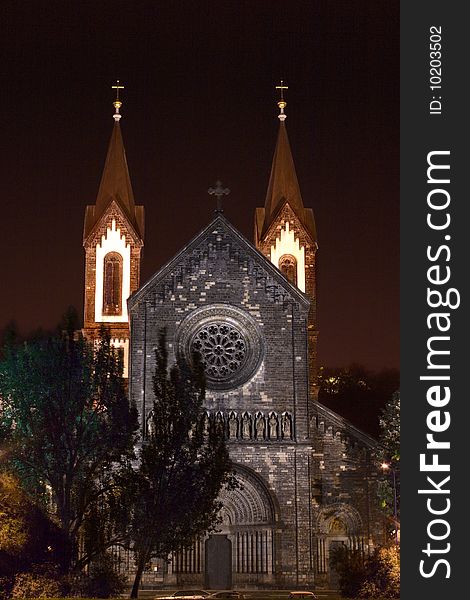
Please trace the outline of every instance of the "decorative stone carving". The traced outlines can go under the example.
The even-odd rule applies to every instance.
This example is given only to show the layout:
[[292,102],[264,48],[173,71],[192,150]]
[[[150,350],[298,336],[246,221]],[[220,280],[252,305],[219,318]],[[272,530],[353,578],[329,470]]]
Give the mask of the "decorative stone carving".
[[208,436],[209,432],[209,424],[210,426],[209,420],[209,416],[207,412],[205,412],[203,418],[203,434],[204,436]]
[[216,304],[195,310],[188,315],[181,323],[176,334],[178,347],[188,360],[192,361],[195,351],[200,354],[206,374],[206,384],[208,389],[223,390],[233,389],[241,385],[251,378],[259,367],[263,356],[264,345],[261,333],[255,320],[246,311],[224,304]]
[[274,412],[269,417],[269,436],[271,440],[274,440],[278,438],[278,421],[277,417]]
[[224,322],[214,323],[201,327],[196,333],[192,341],[191,349],[200,353],[206,371],[206,375],[217,381],[222,381],[234,374],[241,368],[245,361],[247,346],[242,332],[232,325]]
[[242,422],[242,435],[243,439],[250,439],[251,437],[251,419],[250,414],[246,413],[243,415]]
[[282,437],[285,439],[290,439],[292,438],[292,434],[291,417],[288,413],[283,413],[281,421],[282,425]]
[[259,412],[256,418],[256,436],[258,440],[264,439],[265,435],[265,421],[264,416],[260,413]]
[[220,411],[219,410],[216,414],[215,419],[216,424],[221,426],[223,427],[225,420],[223,413]]
[[272,440],[292,439],[293,435],[292,420],[292,415],[288,412],[283,412],[281,416],[273,410],[267,417],[260,411],[252,416],[248,411],[239,416],[234,410],[226,413],[221,410],[205,412],[203,416],[203,431],[206,436],[211,422],[225,432],[225,436],[231,440],[241,439],[245,440],[250,439],[262,440],[267,439]]
[[147,420],[147,436],[150,437],[154,435],[155,433],[155,426],[153,416],[154,418],[154,413],[153,409],[148,413]]
[[235,413],[232,412],[229,417],[229,422],[228,434],[230,439],[235,439],[237,438],[238,430],[238,420],[235,414]]

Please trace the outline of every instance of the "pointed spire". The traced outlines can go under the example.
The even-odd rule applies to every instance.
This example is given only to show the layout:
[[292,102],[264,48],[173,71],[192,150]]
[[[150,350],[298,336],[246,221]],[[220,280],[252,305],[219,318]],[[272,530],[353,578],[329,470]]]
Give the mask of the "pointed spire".
[[130,179],[122,135],[119,123],[120,122],[116,121],[113,129],[99,189],[96,201],[96,217],[100,216],[104,211],[113,199],[117,202],[129,217],[133,217],[135,209],[134,197]]
[[293,159],[285,122],[286,117],[284,110],[287,105],[283,93],[287,88],[281,79],[281,85],[275,87],[281,91],[278,103],[280,110],[278,117],[280,121],[278,137],[274,154],[264,209],[264,216],[260,233],[264,236],[281,208],[287,202],[302,222],[314,240],[315,238],[315,228],[313,220],[313,215],[309,209],[305,209],[302,198]]
[[287,201],[291,207],[303,221],[303,215],[304,207],[299,186],[286,128],[284,121],[281,119],[276,146],[274,154],[265,204],[265,220],[263,231],[266,231],[272,219],[276,214],[281,205]]
[[120,205],[132,220],[135,212],[135,206],[133,192],[130,179],[122,136],[119,123],[121,116],[119,111],[122,105],[118,92],[124,88],[117,79],[116,85],[112,85],[112,89],[116,91],[116,98],[113,103],[116,112],[113,116],[115,121],[99,189],[97,197],[95,214],[98,219],[113,199]]
[[123,139],[119,122],[121,118],[119,111],[122,105],[119,95],[119,90],[124,89],[118,82],[111,88],[116,90],[116,98],[113,103],[115,110],[113,117],[115,122],[113,128],[95,205],[91,209],[86,220],[84,233],[85,239],[113,200],[119,205],[139,236],[143,239],[143,216],[142,207],[136,207],[127,162]]

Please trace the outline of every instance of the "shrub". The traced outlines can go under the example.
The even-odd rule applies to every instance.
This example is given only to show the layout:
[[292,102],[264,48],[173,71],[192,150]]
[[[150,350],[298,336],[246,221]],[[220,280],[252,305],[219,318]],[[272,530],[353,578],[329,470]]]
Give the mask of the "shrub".
[[400,598],[400,560],[399,549],[396,545],[392,547],[386,547],[377,549],[372,557],[367,560],[367,572],[366,577],[359,591],[359,598],[389,599]]
[[89,575],[83,582],[81,586],[81,590],[83,594],[91,597],[102,598],[107,598],[118,595],[124,590],[126,583],[126,579],[124,575],[117,573],[110,554],[105,554],[92,564],[91,563]]
[[[11,591],[13,587],[14,581],[13,577],[0,577],[0,600],[8,600],[10,597]],[[1,569],[1,565],[0,563],[0,567]]]
[[372,556],[366,557],[359,551],[350,549],[345,546],[335,549],[330,558],[332,566],[338,571],[341,594],[346,597],[379,600],[389,600],[400,597],[400,561],[399,548],[395,546],[378,548],[374,552]]
[[366,568],[363,553],[358,550],[352,550],[344,545],[334,549],[330,556],[330,562],[337,572],[339,577],[339,585],[342,596],[354,598],[358,596],[366,575]]
[[[49,563],[54,563],[64,573],[68,570],[71,556],[71,545],[68,537],[26,493],[17,477],[0,469],[0,573],[4,576],[14,577],[18,573],[25,573],[34,571],[44,575],[44,570]],[[33,567],[42,564],[41,571]]]
[[60,596],[60,582],[56,579],[47,576],[34,573],[21,573],[16,576],[14,585],[11,594],[11,598],[15,600],[18,599],[56,597]]

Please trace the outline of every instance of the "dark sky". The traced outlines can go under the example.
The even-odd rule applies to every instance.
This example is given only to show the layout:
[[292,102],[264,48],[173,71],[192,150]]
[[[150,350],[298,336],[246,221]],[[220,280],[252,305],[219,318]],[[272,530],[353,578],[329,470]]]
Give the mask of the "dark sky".
[[314,209],[319,239],[318,263],[319,363],[332,367],[357,362],[373,369],[399,366],[399,271],[399,35],[398,2],[387,0],[283,2],[254,1],[171,2],[119,1],[3,1],[0,8],[1,80],[1,265],[0,328],[14,319],[22,331],[53,327],[70,303],[82,311],[84,262],[82,235],[85,205],[94,204],[113,123],[111,86],[117,77],[125,84],[121,122],[136,202],[146,206],[146,234],[141,282],[145,281],[212,219],[214,203],[205,191],[219,177],[232,191],[225,203],[225,215],[252,241],[254,209],[264,203],[278,126],[275,86],[281,77],[287,82],[287,126],[305,206]]

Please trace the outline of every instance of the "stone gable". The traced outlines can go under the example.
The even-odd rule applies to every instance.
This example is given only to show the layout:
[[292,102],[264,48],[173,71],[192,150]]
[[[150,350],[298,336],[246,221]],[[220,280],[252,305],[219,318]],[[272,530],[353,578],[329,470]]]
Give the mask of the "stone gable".
[[[365,494],[364,477],[372,478],[370,455],[374,442],[317,402],[310,392],[309,375],[311,338],[309,328],[311,306],[308,297],[291,284],[271,262],[240,235],[224,217],[218,216],[173,259],[152,277],[128,302],[131,321],[131,360],[130,393],[139,410],[142,439],[146,434],[146,423],[153,404],[154,353],[162,327],[166,329],[170,364],[179,351],[191,356],[191,349],[198,349],[206,363],[207,382],[206,403],[207,419],[217,420],[223,424],[229,450],[244,491],[224,492],[221,532],[230,541],[233,555],[232,582],[234,586],[291,587],[328,583],[329,544],[350,537],[369,547],[380,529],[372,484]],[[204,541],[198,540],[192,549],[177,554],[164,579],[167,584],[203,586],[205,569]]]

